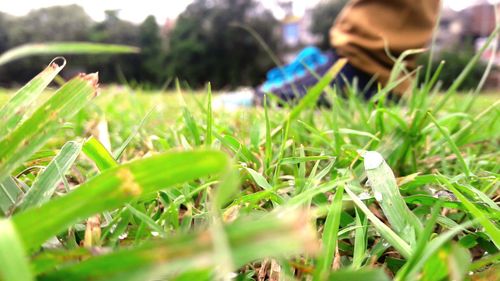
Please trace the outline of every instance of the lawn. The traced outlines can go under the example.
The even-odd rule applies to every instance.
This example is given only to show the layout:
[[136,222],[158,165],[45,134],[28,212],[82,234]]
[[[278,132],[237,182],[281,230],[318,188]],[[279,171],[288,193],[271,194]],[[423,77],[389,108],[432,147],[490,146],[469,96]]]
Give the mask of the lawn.
[[[259,280],[416,280],[494,280],[498,273],[500,235],[498,197],[500,124],[498,94],[472,96],[454,93],[430,94],[431,84],[418,89],[397,104],[385,101],[383,95],[369,101],[360,100],[354,91],[341,99],[332,88],[325,91],[332,107],[317,108],[314,103],[324,87],[317,86],[296,106],[277,107],[271,99],[269,106],[228,110],[214,106],[219,96],[203,89],[194,94],[184,89],[166,93],[134,91],[123,86],[103,87],[93,100],[93,89],[83,82],[65,92],[65,85],[59,92],[47,91],[36,98],[35,104],[22,110],[24,120],[18,120],[15,114],[0,132],[2,192],[14,194],[12,202],[0,201],[8,219],[0,219],[0,261],[9,264],[0,277],[4,280],[29,280],[35,276],[41,280],[210,280],[214,279]],[[12,90],[0,90],[0,104],[6,104]]]

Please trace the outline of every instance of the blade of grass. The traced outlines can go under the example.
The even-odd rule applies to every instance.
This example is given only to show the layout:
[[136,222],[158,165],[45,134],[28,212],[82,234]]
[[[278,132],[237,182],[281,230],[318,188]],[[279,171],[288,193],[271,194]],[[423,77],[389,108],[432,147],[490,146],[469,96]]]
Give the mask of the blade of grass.
[[386,225],[375,216],[361,200],[361,199],[352,192],[349,187],[345,186],[345,190],[349,195],[353,201],[359,208],[367,217],[371,221],[382,237],[388,241],[403,257],[408,258],[412,255],[412,250],[410,246],[399,236]]
[[296,119],[299,115],[304,109],[314,107],[318,99],[323,92],[323,91],[340,72],[347,62],[347,59],[339,59],[330,69],[318,82],[318,83],[311,88],[308,92],[292,110],[289,114],[285,122],[289,122]]
[[206,123],[207,121],[206,136],[206,144],[209,148],[212,144],[212,138],[213,122],[212,101],[212,96],[211,85],[209,82],[207,85],[207,94],[208,98],[207,102]]
[[87,139],[83,145],[82,150],[84,154],[92,160],[100,171],[103,171],[110,168],[117,166],[118,164],[110,153],[104,146],[101,142],[92,136]]
[[339,59],[329,70],[313,87],[309,89],[307,93],[292,110],[285,119],[280,126],[276,127],[271,133],[271,138],[276,136],[283,128],[286,128],[289,123],[294,120],[299,116],[301,112],[307,108],[311,108],[315,106],[318,99],[321,95],[326,87],[333,81],[347,62],[347,59]]
[[458,161],[467,177],[470,177],[472,174],[468,165],[464,159],[458,148],[456,144],[451,138],[447,130],[440,125],[439,124],[434,117],[429,111],[428,113],[427,113],[433,123],[434,123],[449,145],[451,150],[453,151],[456,156]]
[[26,120],[0,142],[1,151],[0,152],[0,181],[10,174],[15,168],[28,158],[46,143],[51,136],[69,119],[77,113],[89,100],[95,96],[97,85],[97,74],[90,74],[88,75],[81,75],[71,80],[64,85],[42,105]]
[[161,237],[167,237],[167,234],[163,228],[155,222],[152,218],[148,216],[144,213],[138,210],[129,204],[125,204],[125,207],[130,213],[141,221],[145,223],[150,229],[157,232],[160,236]]
[[121,156],[134,137],[138,134],[139,130],[143,127],[146,121],[151,115],[154,112],[155,108],[154,106],[142,119],[139,124],[135,127],[133,131],[121,145],[117,150],[113,152],[114,159],[118,160]]
[[[36,248],[49,238],[59,233],[73,224],[94,214],[119,207],[133,199],[142,195],[147,195],[183,182],[196,179],[200,177],[222,172],[228,168],[228,159],[224,153],[213,151],[193,151],[191,152],[174,152],[162,154],[135,161],[106,170],[73,191],[62,197],[58,197],[39,207],[30,209],[18,214],[13,217],[14,222],[17,227],[24,230],[20,235],[27,248],[32,249]],[[62,214],[61,210],[65,210]]]
[[313,280],[324,280],[328,275],[331,270],[332,265],[334,258],[335,252],[337,245],[338,234],[340,221],[340,217],[342,209],[342,199],[344,191],[344,186],[340,185],[337,189],[335,195],[325,222],[322,239],[322,250],[319,257],[314,274]]
[[126,53],[135,53],[139,52],[139,48],[123,45],[103,44],[95,43],[73,42],[52,42],[48,43],[39,43],[25,44],[11,49],[0,55],[0,66],[7,63],[20,58],[36,55],[52,55],[75,54],[83,54]]
[[265,152],[264,150],[265,155],[264,160],[265,158],[264,173],[267,176],[269,176],[268,171],[269,173],[272,161],[272,141],[271,128],[269,115],[268,100],[266,95],[264,98],[264,103],[265,125],[265,131],[266,129],[265,138]]
[[382,269],[364,269],[360,270],[346,270],[336,271],[332,272],[327,280],[334,281],[338,280],[361,281],[369,280],[372,281],[388,281],[390,280],[386,274]]
[[360,211],[356,207],[355,211],[356,215],[356,225],[354,247],[352,263],[351,267],[356,270],[360,268],[363,262],[366,257],[367,244],[367,240],[368,236],[367,235],[368,229],[367,220],[367,216]]
[[416,246],[415,251],[409,260],[405,264],[398,272],[395,277],[395,280],[408,280],[408,276],[409,271],[413,268],[421,256],[426,247],[426,246],[430,239],[438,217],[439,213],[441,210],[441,202],[438,201],[437,205],[432,209],[431,218],[427,221],[424,229],[421,236],[420,236]]
[[[55,58],[45,69],[29,82],[14,94],[12,98],[4,105],[0,111],[0,139],[4,138],[10,131],[14,129],[23,118],[27,118],[25,112],[39,96],[42,92],[65,66],[66,62],[63,58]],[[60,59],[64,60],[60,66],[55,62]]]
[[264,177],[264,176],[260,174],[254,170],[250,168],[245,167],[244,169],[247,171],[257,185],[261,187],[266,190],[271,190],[272,188],[272,187]]
[[11,220],[4,219],[0,219],[0,272],[0,280],[11,281],[26,281],[35,280],[32,274],[28,258],[26,255],[25,250],[17,231]]
[[235,153],[239,153],[240,155],[241,160],[244,162],[250,163],[254,163],[257,167],[258,169],[260,166],[260,162],[258,158],[249,150],[247,146],[242,144],[239,140],[234,137],[230,135],[226,135],[222,136],[217,133],[214,132],[214,136],[225,146]]
[[6,215],[10,214],[15,205],[20,197],[22,193],[21,189],[17,185],[15,180],[11,177],[7,177],[2,181],[0,183],[0,210]]
[[17,208],[20,211],[41,205],[50,200],[56,189],[61,179],[79,155],[82,147],[81,143],[70,141],[65,144],[58,153],[41,174],[39,174]]
[[[125,277],[129,274],[143,270],[143,275],[127,280],[164,279],[171,275],[191,269],[198,269],[205,268],[213,270],[218,264],[213,257],[213,238],[207,230],[202,232],[173,236],[166,240],[148,242],[142,245],[87,259],[82,262],[61,267],[51,272],[46,272],[43,276],[44,280],[57,280],[61,279],[82,280],[108,280],[116,276]],[[286,216],[273,215],[259,216],[252,216],[240,219],[233,223],[223,227],[226,234],[235,266],[239,267],[250,261],[262,259],[268,257],[283,257],[295,254],[307,253],[311,254],[315,252],[316,246],[315,234],[304,216],[293,212],[286,212]]]
[[381,154],[375,151],[367,151],[364,155],[364,165],[367,176],[375,198],[381,207],[391,226],[403,239],[411,245],[414,245],[418,236],[422,230],[422,226],[419,220],[411,210],[409,209],[399,191],[394,174],[389,166],[385,161]]
[[489,220],[487,215],[479,209],[462,194],[453,184],[449,182],[447,178],[443,176],[440,176],[440,180],[464,205],[473,216],[477,219],[480,224],[484,227],[485,231],[494,243],[498,249],[500,247],[500,230]]
[[418,273],[422,268],[428,259],[434,255],[443,245],[459,233],[463,231],[468,227],[472,225],[471,220],[460,225],[458,225],[451,229],[447,231],[442,233],[434,239],[427,243],[427,245],[423,251],[421,256],[416,262],[409,270],[407,276],[409,276],[407,280],[414,280]]

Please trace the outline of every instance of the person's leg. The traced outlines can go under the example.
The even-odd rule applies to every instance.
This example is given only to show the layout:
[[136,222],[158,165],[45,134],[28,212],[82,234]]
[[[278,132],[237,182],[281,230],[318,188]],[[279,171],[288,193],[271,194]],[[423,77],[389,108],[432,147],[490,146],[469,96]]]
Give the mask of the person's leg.
[[[375,75],[381,83],[386,83],[393,65],[393,61],[386,55],[385,46],[389,49],[391,54],[396,57],[406,50],[425,47],[431,38],[434,26],[438,17],[440,0],[351,0],[340,14],[330,32],[331,44],[339,55],[348,58],[350,64],[367,73]],[[397,90],[404,90],[404,85]]]

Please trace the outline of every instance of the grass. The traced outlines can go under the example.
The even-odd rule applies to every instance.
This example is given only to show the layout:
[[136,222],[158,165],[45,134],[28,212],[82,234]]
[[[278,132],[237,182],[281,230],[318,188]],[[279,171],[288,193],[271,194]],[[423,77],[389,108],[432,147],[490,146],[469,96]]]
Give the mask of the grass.
[[[56,89],[44,89],[60,70],[53,64],[15,95],[0,94],[0,105],[5,106],[0,115],[0,208],[0,264],[0,280],[231,280],[389,280],[489,280],[498,274],[500,210],[498,206],[500,107],[497,95],[431,94],[439,90],[432,80],[398,103],[384,101],[384,89],[370,101],[361,100],[354,89],[342,98],[326,84],[335,76],[338,65],[295,107],[277,107],[272,99],[262,108],[243,108],[233,111],[215,107],[218,96],[209,90],[194,93],[180,88],[172,93],[150,93],[119,86],[102,88],[96,98],[96,75],[79,76]],[[316,100],[324,90],[332,106],[328,108],[315,108]]]

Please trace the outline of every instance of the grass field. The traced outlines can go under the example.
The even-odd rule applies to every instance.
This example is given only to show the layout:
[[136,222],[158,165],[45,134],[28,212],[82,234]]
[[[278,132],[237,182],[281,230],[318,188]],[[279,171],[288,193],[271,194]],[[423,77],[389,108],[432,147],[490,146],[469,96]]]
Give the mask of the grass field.
[[[316,99],[331,77],[324,77],[296,107],[278,107],[274,105],[227,110],[211,107],[218,96],[203,90],[195,94],[182,90],[164,94],[136,91],[123,87],[104,87],[95,99],[93,77],[84,76],[55,92],[48,91],[35,97],[45,87],[34,85],[18,100],[13,99],[0,115],[0,174],[4,196],[0,202],[5,218],[0,220],[0,262],[7,265],[0,271],[0,280],[211,280],[389,280],[494,280],[498,276],[500,236],[499,182],[500,106],[498,94],[472,96],[453,93],[432,94],[435,85],[431,81],[397,104],[384,101],[384,94],[365,102],[353,92],[341,99],[333,89],[325,88],[331,108],[315,108]],[[0,104],[7,104],[10,91],[1,90]]]

